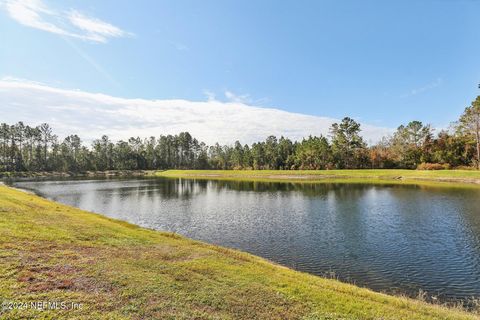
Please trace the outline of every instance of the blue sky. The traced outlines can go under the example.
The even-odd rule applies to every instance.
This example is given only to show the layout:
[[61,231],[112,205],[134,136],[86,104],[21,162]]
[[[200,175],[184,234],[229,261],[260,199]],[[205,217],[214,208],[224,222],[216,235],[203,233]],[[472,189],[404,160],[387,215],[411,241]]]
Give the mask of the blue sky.
[[[6,82],[23,82],[20,100],[11,87],[0,92],[0,116],[10,121],[22,120],[34,122],[39,109],[27,110],[26,90],[25,82],[41,83],[43,91],[52,88],[102,94],[129,99],[199,102],[212,101],[238,104],[246,107],[269,108],[332,119],[349,116],[378,129],[376,135],[411,120],[420,120],[438,127],[444,127],[454,120],[478,93],[477,84],[480,80],[480,49],[478,17],[480,2],[471,0],[359,1],[160,1],[18,1],[0,1],[0,76]],[[312,132],[295,132],[294,136],[326,132],[324,127]],[[56,115],[45,109],[48,116],[40,120],[55,122]],[[23,112],[14,113],[21,100],[26,104]],[[283,133],[277,124],[272,124],[272,133]],[[267,131],[244,138],[254,139]],[[64,101],[82,107],[82,102]],[[258,130],[252,123],[248,130]],[[148,129],[138,133],[148,134]],[[136,126],[124,122],[130,128]]]

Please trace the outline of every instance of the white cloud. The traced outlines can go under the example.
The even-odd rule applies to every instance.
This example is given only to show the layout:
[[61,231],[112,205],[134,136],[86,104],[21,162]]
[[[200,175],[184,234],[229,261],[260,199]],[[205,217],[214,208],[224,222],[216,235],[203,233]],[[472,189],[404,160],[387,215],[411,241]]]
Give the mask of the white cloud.
[[[206,101],[129,99],[82,91],[61,89],[33,82],[9,78],[0,79],[0,118],[2,122],[13,123],[20,121],[33,125],[48,121],[54,128],[56,133],[62,136],[69,134],[79,134],[84,140],[89,141],[107,133],[112,139],[126,139],[132,136],[148,137],[163,134],[174,134],[184,131],[188,131],[197,138],[210,144],[217,142],[224,143],[232,143],[236,140],[247,143],[265,139],[268,135],[284,136],[297,140],[310,135],[327,135],[330,126],[336,119],[293,113],[275,109],[249,105],[242,102],[223,102],[211,99]],[[392,133],[391,129],[362,124],[362,134],[369,142],[377,142],[381,136]]]
[[105,42],[107,38],[114,37],[123,37],[128,35],[128,33],[113,25],[95,18],[90,18],[75,10],[72,10],[69,15],[69,19],[72,24],[80,29],[85,31],[87,34],[101,42]]
[[89,17],[75,10],[57,12],[49,8],[40,0],[6,0],[4,3],[4,8],[11,18],[23,25],[59,35],[97,42],[104,43],[110,38],[130,36],[131,33],[126,32],[111,24],[96,18]]

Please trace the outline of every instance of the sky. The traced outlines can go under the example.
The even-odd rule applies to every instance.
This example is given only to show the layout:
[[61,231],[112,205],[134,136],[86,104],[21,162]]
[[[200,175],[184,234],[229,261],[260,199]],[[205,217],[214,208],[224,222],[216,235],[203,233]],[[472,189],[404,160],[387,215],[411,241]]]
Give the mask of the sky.
[[75,133],[87,141],[106,133],[114,139],[125,139],[132,135],[145,137],[188,131],[207,143],[233,143],[236,139],[247,144],[273,134],[298,139],[309,135],[328,134],[328,126],[347,115],[361,122],[365,138],[371,143],[411,120],[420,120],[438,129],[447,127],[479,93],[480,71],[480,33],[478,21],[480,0],[408,0],[254,1],[207,0],[197,1],[49,0],[0,0],[0,122],[14,123],[20,121],[33,125],[48,121],[60,136]]

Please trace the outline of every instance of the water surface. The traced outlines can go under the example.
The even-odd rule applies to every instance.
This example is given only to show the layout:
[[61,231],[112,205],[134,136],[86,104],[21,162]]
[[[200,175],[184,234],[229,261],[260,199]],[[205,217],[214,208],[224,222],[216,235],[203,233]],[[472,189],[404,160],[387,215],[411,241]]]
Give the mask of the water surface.
[[416,295],[420,289],[445,300],[467,299],[475,296],[480,297],[480,189],[414,186],[410,185],[336,184],[307,184],[196,180],[152,178],[148,179],[128,179],[16,182],[14,186],[30,189],[50,199],[146,227],[179,233],[188,237],[249,252],[295,269],[319,275],[332,274],[341,279],[379,291]]

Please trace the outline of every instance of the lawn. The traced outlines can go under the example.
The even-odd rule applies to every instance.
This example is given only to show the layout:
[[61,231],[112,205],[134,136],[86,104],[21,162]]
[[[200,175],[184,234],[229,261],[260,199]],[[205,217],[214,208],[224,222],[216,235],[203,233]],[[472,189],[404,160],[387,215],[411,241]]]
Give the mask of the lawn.
[[[4,186],[0,186],[0,299],[2,303],[0,318],[5,319],[130,319],[477,319],[474,315],[462,311],[424,303],[420,301],[385,295],[336,281],[294,271],[248,254],[187,239],[177,235],[149,230],[63,205]],[[43,311],[33,308],[44,305]]]
[[155,173],[156,176],[194,178],[217,179],[231,179],[262,180],[287,181],[323,181],[350,182],[387,181],[391,182],[395,181],[400,182],[426,181],[445,182],[471,183],[480,184],[480,171],[472,170],[444,170],[430,171],[414,170],[392,169],[359,169],[355,170],[175,170],[159,171]]

